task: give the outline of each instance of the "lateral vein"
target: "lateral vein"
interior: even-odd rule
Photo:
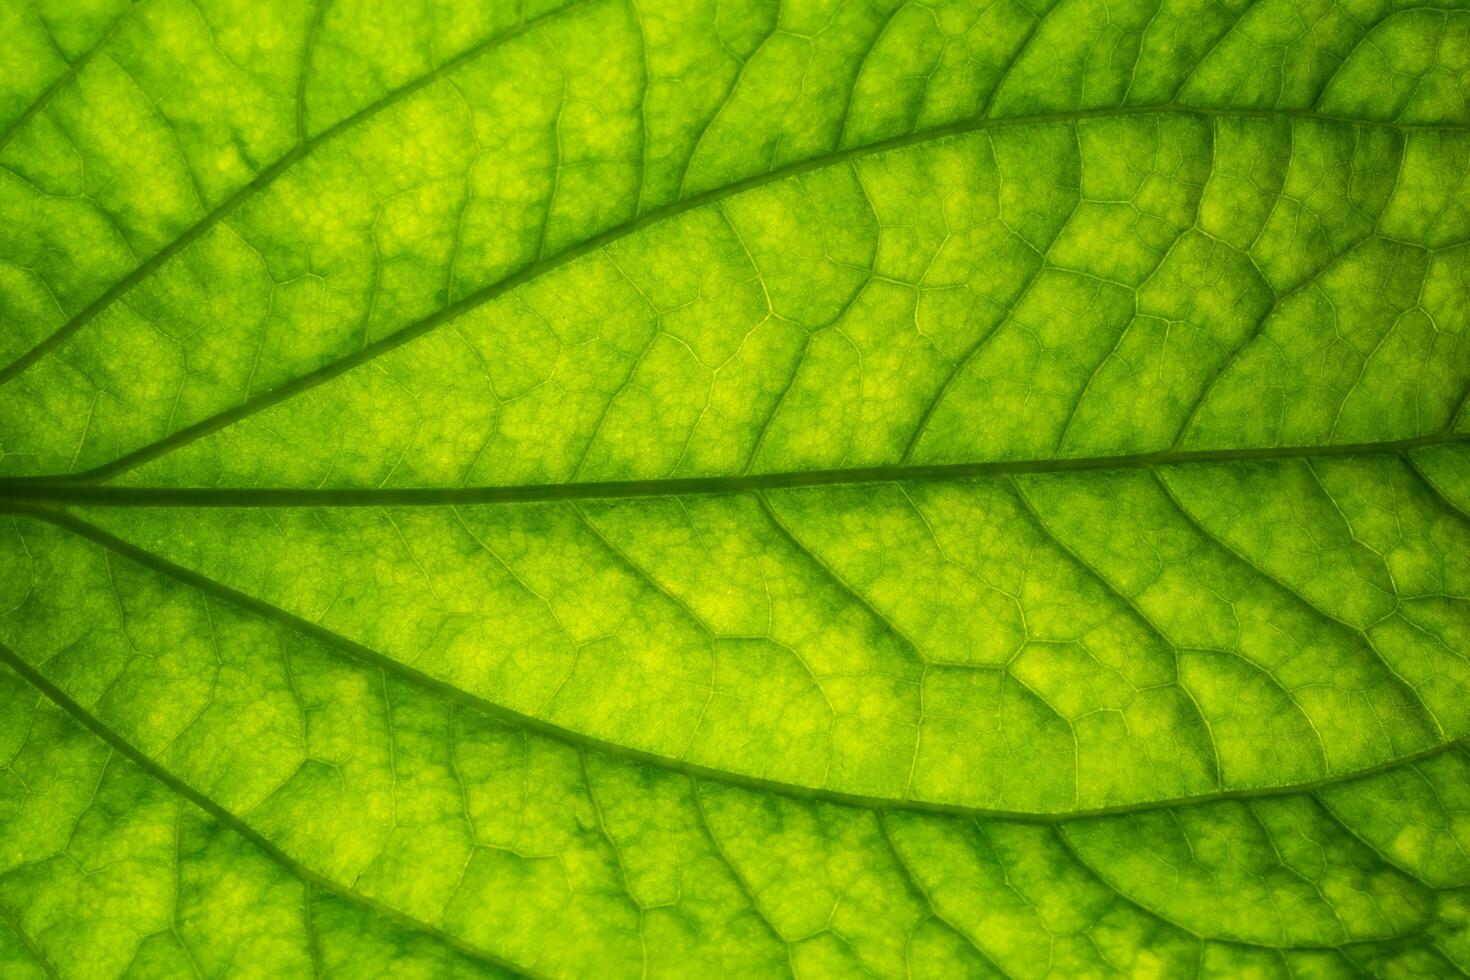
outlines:
[[[180,797],[202,810],[228,829],[247,840],[266,856],[309,887],[320,888],[416,931],[428,935],[467,956],[524,977],[538,977],[525,968],[463,941],[441,930],[317,873],[286,852],[235,814],[193,787],[150,757],[120,733],[82,706],[6,645],[0,643],[0,661],[36,690],[107,745]]]
[[[746,191],[826,167],[905,147],[984,130],[1080,122],[1092,119],[1171,114],[1212,118],[1284,118],[1355,127],[1387,128],[1401,131],[1464,132],[1467,126],[1450,124],[1414,124],[1364,120],[1306,110],[1224,109],[1157,103],[1027,115],[980,117],[821,154],[686,197],[627,220],[462,297],[350,354],[313,370],[80,475],[99,480],[119,474],[335,378],[560,267],[655,224]],[[493,45],[507,41],[555,14],[544,14],[470,51],[311,138],[273,164],[180,236],[111,287],[60,328],[10,364],[0,368],[0,385],[6,384],[67,339],[142,280],[328,138],[434,82]]]
[[[1096,808],[1051,812],[1016,811],[912,799],[876,797],[790,783],[709,767],[619,744],[522,713],[456,687],[393,658],[133,544],[64,511],[20,505],[7,508],[14,514],[46,522],[101,546],[108,551],[316,641],[349,658],[364,662],[439,696],[501,722],[568,745],[703,780],[801,800],[816,800],[881,812],[915,812],[1051,826],[1081,819],[1201,806],[1225,800],[1245,800],[1297,795],[1360,779],[1444,754],[1470,744],[1470,734],[1364,768],[1295,784],[1232,790]],[[53,686],[11,651],[0,644],[0,660],[22,671],[22,676]],[[163,772],[159,764],[148,759],[150,771]],[[191,789],[191,799],[201,796]]]
[[[127,275],[118,280],[56,330],[9,364],[0,367],[0,385],[7,383],[69,338],[175,255],[197,240],[319,146],[418,92],[489,51],[526,33],[545,21],[585,4],[588,0],[574,0],[569,5],[526,20],[512,29],[489,38],[448,60],[437,68],[403,85],[308,139],[303,140],[189,227]]]

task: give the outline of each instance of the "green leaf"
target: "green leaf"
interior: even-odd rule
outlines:
[[[1443,976],[1470,971],[1470,3],[1301,2],[573,0],[541,4],[39,0],[0,7],[0,973],[9,976]]]

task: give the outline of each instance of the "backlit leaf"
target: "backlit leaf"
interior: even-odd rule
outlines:
[[[1470,3],[1251,0],[634,0],[379,4],[358,0],[15,0],[0,5],[0,975],[47,976],[1439,977],[1470,971]]]

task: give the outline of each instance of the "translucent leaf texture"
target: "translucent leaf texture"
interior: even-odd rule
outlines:
[[[365,0],[7,0],[0,9],[0,967],[3,976],[1440,977],[1470,969],[1470,3],[1369,0],[789,0],[370,3]]]

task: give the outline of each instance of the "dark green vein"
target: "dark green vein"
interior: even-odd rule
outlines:
[[[1470,512],[1450,498],[1446,492],[1434,481],[1414,459],[1412,453],[1402,453],[1402,459],[1407,468],[1417,481],[1421,483],[1428,493],[1441,506],[1462,520],[1470,524]]]
[[[1012,975],[1002,968],[978,943],[974,937],[960,928],[941,911],[936,900],[913,870],[893,837],[887,821],[882,814],[875,814],[875,820],[881,838],[894,860],[894,867],[907,888],[923,902],[934,919],[972,949],[979,959],[1005,980],[1013,980]]]
[[[1365,647],[1382,666],[1401,692],[1416,705],[1438,739],[1445,735],[1443,724],[1415,685],[1403,676],[1396,664],[1379,650],[1368,627],[1360,627],[1334,614],[1319,601],[1313,599],[1290,581],[1271,571],[1207,525],[1185,502],[1162,474],[1154,472],[1154,479],[1159,488],[1185,522],[1203,539],[1252,572],[1270,587],[1290,596],[1321,621],[1336,625],[1360,637]]]
[[[1313,792],[1309,794],[1312,800],[1330,822],[1368,851],[1385,866],[1416,880],[1427,886],[1427,882],[1420,881],[1415,871],[1407,865],[1393,859],[1378,846],[1374,844],[1353,827],[1350,821],[1340,816],[1320,793]]]
[[[306,97],[315,48],[325,14],[328,0],[313,0],[313,10],[312,17],[304,42],[295,95],[295,116],[296,138],[302,144],[308,140]]]
[[[763,907],[757,893],[739,867],[728,855],[725,848],[708,815],[697,780],[691,780],[690,786],[691,798],[701,826],[716,856],[729,872],[753,912],[777,942],[789,948],[792,944],[782,934]]]
[[[1173,660],[1175,685],[1188,701],[1198,718],[1209,745],[1215,786],[1223,789],[1223,768],[1210,720],[1205,716],[1194,695],[1181,679],[1179,669],[1179,646],[1145,612],[1136,600],[1075,549],[1054,530],[1025,491],[1019,481],[1011,479],[1009,485],[1015,498],[1041,535],[1062,551],[1085,576],[1099,585],[1104,591],[1131,613],[1134,620],[1167,649]],[[1325,747],[1321,755],[1325,762]]]
[[[64,71],[45,88],[0,137],[0,150],[4,149],[29,122],[49,105],[59,91],[75,78],[105,46],[136,7],[137,3],[130,3],[127,9],[120,13],[94,45],[69,63]]]
[[[717,783],[804,800],[817,800],[878,811],[907,811],[1046,825],[1081,819],[1205,805],[1224,800],[1253,799],[1297,795],[1367,777],[1436,756],[1470,742],[1468,735],[1369,767],[1298,784],[1231,790],[1131,804],[1058,812],[1011,811],[921,800],[874,797],[799,785],[709,767],[628,747],[526,715],[458,688],[395,659],[171,561],[60,510],[14,504],[0,510],[46,522],[95,543],[124,558],[318,642],[341,655],[364,662],[456,704],[462,705],[500,722],[573,746],[597,751],[608,756]]]
[[[974,119],[825,153],[687,197],[623,222],[488,285],[343,357],[131,452],[111,462],[76,475],[80,479],[99,481],[126,471],[331,380],[552,271],[651,226],[740,193],[816,170],[904,147],[984,130],[1073,123],[1096,119],[1168,114],[1238,118],[1289,118],[1334,125],[1385,127],[1397,130],[1466,131],[1466,126],[1374,122],[1299,110],[1252,110],[1216,109],[1168,104],[1151,104],[1065,112]],[[105,293],[55,333],[0,372],[0,384],[4,384],[49,352],[139,281],[317,145],[364,116],[384,107],[386,99],[326,130],[283,158],[174,242]],[[469,51],[434,74],[411,84],[420,89],[472,56]],[[530,20],[520,30],[497,38],[502,42],[536,22]],[[406,86],[389,98],[401,98],[410,91]]]
[[[1174,917],[1141,902],[1103,873],[1098,867],[1082,855],[1063,827],[1056,827],[1053,832],[1062,849],[1080,869],[1123,902],[1154,919],[1189,935],[1200,942],[1210,942],[1250,948],[1277,950],[1306,950],[1339,951],[1344,945],[1362,945],[1398,941],[1420,934],[1424,927],[1422,923],[1416,928],[1401,933],[1378,937],[1349,938],[1344,927],[1343,942],[1336,944],[1294,943],[1290,942],[1266,943],[1229,936],[1205,935]]]
[[[538,976],[524,968],[465,942],[433,926],[322,876],[291,856],[239,817],[190,785],[151,758],[122,735],[83,707],[6,645],[0,643],[0,661],[102,741],[179,796],[215,819],[223,826],[247,840],[264,854],[309,887],[320,888],[413,930],[432,937],[466,956],[521,976]]]
[[[308,882],[305,887],[305,894],[303,904],[303,923],[307,936],[308,949],[314,978],[321,978],[325,976],[320,939],[316,924],[314,906],[314,896],[315,886]]]
[[[321,145],[418,92],[488,51],[525,33],[547,20],[580,6],[589,0],[574,0],[569,5],[526,20],[512,29],[489,38],[448,60],[432,71],[409,82],[310,138],[302,141],[188,228],[176,238],[107,289],[55,331],[8,365],[0,368],[0,384],[5,384],[57,347],[175,255],[201,237],[256,194],[270,185],[286,171]]]
[[[1359,249],[1371,242],[1377,232],[1376,220],[1373,229],[1353,241],[1306,277],[1302,282],[1281,293],[1256,270],[1261,282],[1272,294],[1272,300],[1256,319],[1246,334],[1233,345],[1224,359],[1212,369],[1186,413],[1173,444],[1175,448],[1182,446],[1218,387],[1255,346],[1275,317],[1286,305],[1313,288],[1318,288],[1322,278],[1357,254]],[[1400,154],[1401,167],[1406,154]]]
[[[25,952],[37,963],[38,967],[46,977],[59,978],[61,974],[36,944],[34,940],[23,928],[15,916],[4,906],[0,904],[0,921],[14,933]]]
[[[842,593],[854,602],[879,624],[906,649],[920,668],[927,667],[928,661],[923,651],[897,624],[875,605],[856,587],[850,583],[816,551],[805,543],[795,530],[772,506],[764,494],[757,491],[754,496],[762,513],[774,529],[786,542],[790,548],[814,567]]]
[[[1002,476],[1294,459],[1404,454],[1411,449],[1470,443],[1470,434],[1442,433],[1402,440],[1338,445],[1157,452],[1115,456],[990,461],[952,464],[906,465],[700,477],[496,486],[340,489],[98,486],[81,477],[0,479],[0,502],[139,507],[182,507],[427,506],[719,494],[852,484],[937,481]]]

